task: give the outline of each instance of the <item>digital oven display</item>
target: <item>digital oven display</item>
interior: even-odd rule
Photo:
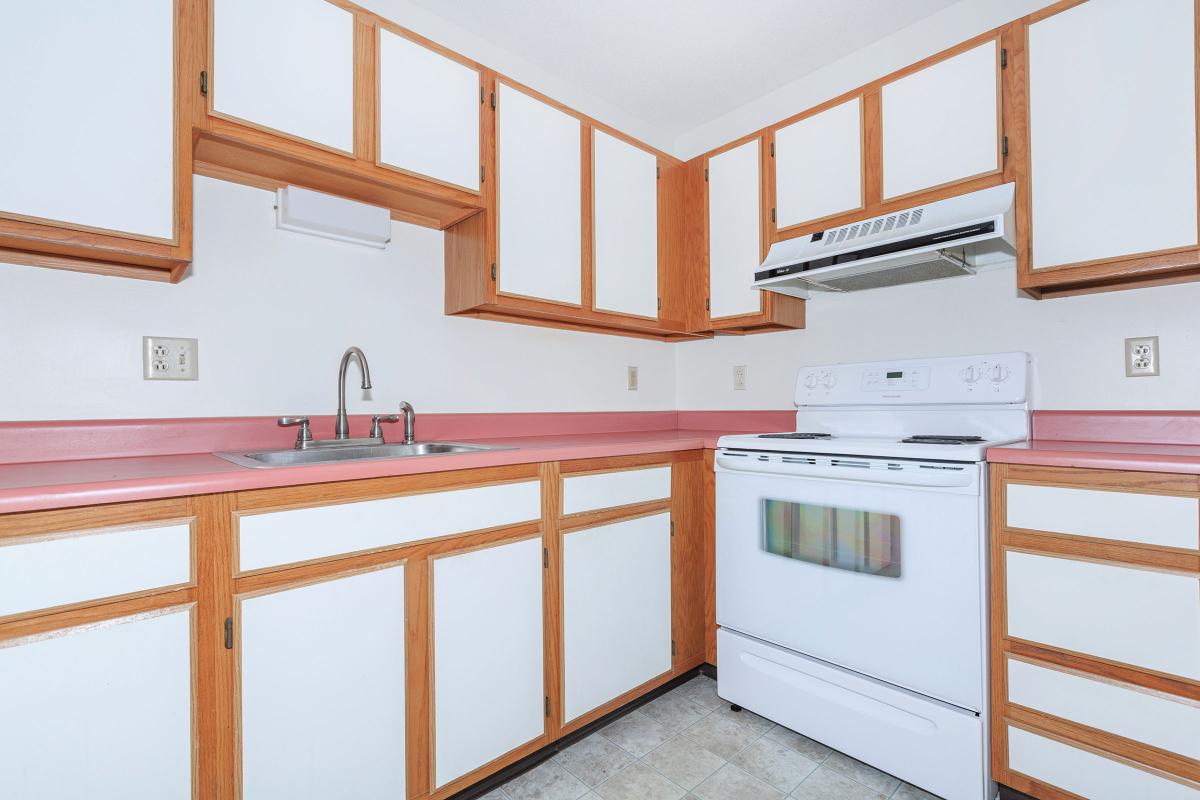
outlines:
[[[886,377],[890,380],[895,379],[899,379],[903,377],[903,371],[892,371],[886,373]]]

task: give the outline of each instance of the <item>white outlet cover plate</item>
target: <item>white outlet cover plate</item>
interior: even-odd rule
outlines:
[[[1127,377],[1135,377],[1156,376],[1160,375],[1160,352],[1158,336],[1125,338],[1125,372]]]
[[[143,377],[147,380],[172,380],[193,381],[198,380],[198,340],[194,338],[177,338],[144,336],[143,341]]]
[[[734,367],[734,390],[746,390],[746,365],[739,365]]]

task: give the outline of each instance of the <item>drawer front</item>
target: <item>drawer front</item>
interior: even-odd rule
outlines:
[[[563,477],[562,513],[566,515],[613,507],[667,499],[671,498],[671,466],[662,466],[640,469],[636,469]]]
[[[1008,694],[1009,702],[1144,743],[1194,759],[1200,759],[1200,704],[1119,682],[1087,676],[1081,673],[1041,665],[1009,657],[1007,664]]]
[[[9,543],[0,540],[0,617],[191,583],[191,527],[187,522],[153,527],[78,532],[40,540]]]
[[[1008,484],[1007,489],[1007,527],[1068,534],[1196,550],[1200,545],[1200,501],[1195,498],[1018,484]]]
[[[454,490],[242,516],[239,520],[239,565],[242,572],[280,565],[337,556],[444,536],[537,520],[541,517],[541,494],[539,480]]]
[[[1152,798],[1156,800],[1200,800],[1200,788],[1162,776],[1117,760],[1009,725],[1008,730],[1008,765],[1012,770],[1091,800],[1130,800],[1134,798]]]
[[[1147,669],[1200,680],[1200,576],[1190,575],[1009,551],[1006,555],[1007,635]]]

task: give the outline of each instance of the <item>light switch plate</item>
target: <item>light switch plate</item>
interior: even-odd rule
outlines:
[[[638,391],[638,367],[634,366],[627,366],[627,389],[631,391]]]
[[[143,341],[143,376],[145,380],[178,380],[191,381],[198,380],[198,340],[194,338],[177,338],[144,336]]]
[[[739,365],[733,367],[733,386],[734,390],[746,390],[746,365]]]
[[[1160,372],[1159,338],[1156,336],[1125,339],[1125,373],[1127,377],[1159,376]]]

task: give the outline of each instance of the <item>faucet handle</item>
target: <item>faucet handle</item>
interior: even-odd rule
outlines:
[[[400,421],[399,415],[372,415],[372,424],[369,436],[372,438],[383,438],[381,423],[396,423]]]
[[[295,447],[297,449],[304,449],[312,440],[310,425],[310,421],[308,417],[282,417],[277,420],[277,424],[281,427],[299,426]]]

